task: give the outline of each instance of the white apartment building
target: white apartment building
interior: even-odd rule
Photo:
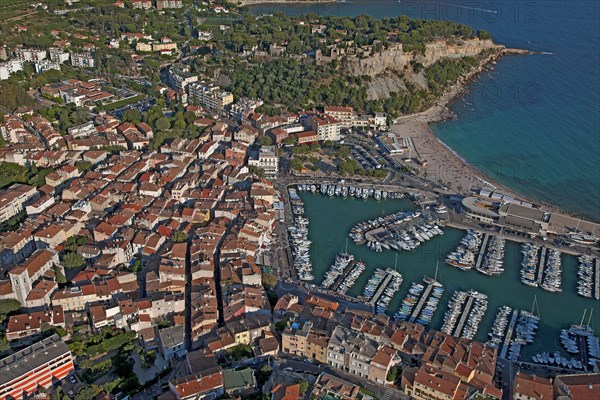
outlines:
[[[278,162],[277,151],[275,146],[264,146],[260,148],[257,158],[251,158],[247,161],[249,165],[259,167],[265,171],[265,177],[268,179],[273,179],[277,177],[278,169]]]
[[[14,50],[15,58],[21,61],[30,62],[34,62],[42,60],[46,58],[47,52],[44,50],[19,47]]]
[[[83,68],[91,68],[95,67],[95,60],[93,52],[70,52],[70,57],[72,65],[76,67]]]
[[[318,116],[312,116],[309,118],[309,122],[312,129],[317,133],[319,141],[339,141],[341,138],[340,133],[341,127],[341,123],[335,118],[326,114]]]
[[[53,61],[60,63],[64,63],[64,62],[69,60],[70,56],[69,53],[58,47],[51,47],[50,49],[49,47],[49,52],[50,60]]]
[[[209,84],[202,82],[189,84],[189,94],[190,100],[194,103],[202,106],[207,109],[214,111],[219,111],[229,104],[233,103],[233,96],[230,92],[223,90],[218,86],[211,83]]]
[[[49,60],[42,60],[34,63],[34,68],[36,73],[39,74],[43,73],[52,69],[58,70],[62,69],[60,67],[60,63]]]
[[[170,68],[167,75],[167,84],[173,89],[179,92],[184,91],[189,84],[193,83],[198,81],[198,76],[192,74],[188,71],[181,70],[174,68]]]
[[[5,80],[9,78],[12,74],[23,69],[23,65],[22,61],[15,59],[2,63],[0,63],[0,80]]]

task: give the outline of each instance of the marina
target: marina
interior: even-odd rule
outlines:
[[[448,310],[445,315],[444,319],[444,323],[441,329],[444,333],[468,339],[473,339],[477,332],[482,319],[488,307],[487,296],[472,289],[468,291],[456,291],[453,295],[451,300],[448,305]]]
[[[543,281],[544,275],[544,270],[545,266],[544,262],[546,258],[547,247],[542,247],[541,252],[541,254],[538,261],[538,269],[537,282],[537,286],[541,286]]]
[[[523,258],[521,264],[521,281],[525,284],[532,287],[539,287],[550,292],[562,292],[562,255],[560,251],[543,246],[541,247],[530,243],[522,244],[522,250]]]
[[[542,252],[543,254],[546,249],[547,251],[545,264],[542,264],[542,257],[540,260],[540,268],[539,275],[542,280],[539,286],[544,289],[551,292],[562,292],[562,266],[561,253],[554,249],[547,249],[543,247]]]
[[[440,299],[444,291],[443,287],[440,283],[433,279],[425,276],[424,281],[427,285],[427,286],[423,295],[420,299],[409,319],[409,322],[415,322],[420,324],[426,326],[431,322],[432,317],[439,305]]]
[[[310,247],[312,242],[308,238],[308,228],[309,220],[303,216],[304,212],[302,200],[297,195],[295,190],[290,188],[289,193],[291,205],[295,211],[294,224],[288,228],[288,235],[291,248],[293,265],[300,280],[305,281],[311,281],[315,279],[312,273],[312,265],[310,255]]]
[[[488,334],[489,340],[485,343],[488,348],[494,348],[498,349],[503,342],[503,340],[506,336],[507,328],[509,325],[509,317],[512,313],[512,309],[507,306],[503,306],[499,308],[499,309],[492,325],[491,330]],[[510,322],[511,326],[514,327],[514,323],[513,321],[517,319],[513,317]]]
[[[438,235],[443,235],[443,231],[438,225],[441,221],[432,221],[428,218],[424,217],[420,211],[413,212],[407,211],[378,217],[378,218],[359,223],[351,229],[349,235],[352,240],[359,245],[366,244],[369,249],[379,252],[392,249],[398,251],[410,251],[414,250],[422,243],[429,240]]]
[[[501,236],[486,234],[485,235],[483,242],[475,268],[479,272],[489,276],[496,276],[502,274],[504,271],[504,257],[505,241]]]
[[[333,287],[335,291],[344,296],[348,291],[355,283],[358,278],[363,273],[366,268],[365,263],[358,261],[353,264],[348,274],[343,275]]]
[[[557,293],[531,288],[521,283],[521,263],[523,259],[520,244],[506,239],[504,262],[505,272],[492,278],[475,271],[464,272],[456,268],[439,268],[439,281],[444,284],[438,307],[446,307],[455,291],[464,291],[471,288],[488,296],[487,300],[490,310],[497,310],[504,305],[514,309],[530,309],[535,294],[538,298],[541,317],[537,336],[534,342],[523,347],[521,359],[528,358],[537,353],[560,350],[559,334],[561,330],[573,323],[575,313],[581,315],[584,309],[594,307],[594,300],[577,295],[578,267],[577,257],[563,254],[563,292]],[[313,243],[310,250],[316,284],[322,281],[336,255],[344,246],[343,242],[332,243],[332,238],[343,238],[355,226],[364,221],[375,220],[382,216],[402,212],[414,211],[414,205],[407,199],[377,201],[373,199],[364,200],[351,197],[329,197],[307,192],[298,193],[304,202],[305,215],[311,218],[308,237]],[[387,307],[387,314],[398,318],[405,306],[403,302],[409,295],[416,283],[424,287],[414,296],[414,303],[402,320],[409,320],[427,287],[423,280],[423,275],[435,276],[436,264],[444,262],[447,253],[457,247],[465,235],[465,231],[446,226],[443,235],[433,241],[425,242],[413,252],[374,252],[365,246],[358,245],[352,240],[348,241],[347,252],[363,262],[366,267],[345,294],[359,299],[376,268],[383,266],[395,266],[397,256],[397,270],[408,284],[403,284]],[[489,312],[484,315],[475,339],[484,343],[494,323],[496,312]],[[429,326],[433,329],[440,329],[444,322],[445,311],[433,313]],[[596,315],[594,327],[600,326],[600,322]]]
[[[523,346],[533,343],[536,335],[540,318],[529,312],[522,310],[518,312],[518,316],[516,320],[516,324],[512,333],[508,349],[507,359],[514,361],[520,360]],[[506,352],[504,348],[502,352]]]
[[[326,273],[325,278],[321,284],[324,288],[329,289],[336,289],[349,271],[352,267],[354,263],[354,256],[345,252],[343,253],[338,253],[335,258],[335,260],[328,272]]]
[[[472,269],[475,264],[475,258],[480,251],[483,234],[470,230],[469,229],[455,250],[447,255],[445,262],[449,265],[464,271]]]
[[[300,184],[296,185],[296,189],[300,192],[322,193],[322,195],[341,197],[353,197],[365,200],[369,198],[373,198],[377,200],[394,199],[402,198],[404,194],[400,192],[383,190],[376,188],[368,188],[360,186],[355,186],[324,182],[319,184]]]
[[[523,257],[521,264],[521,281],[525,284],[532,287],[538,287],[538,272],[537,274],[539,263],[539,246],[530,243],[522,244],[521,252]]]
[[[368,300],[366,304],[372,307],[375,307],[377,313],[385,313],[391,300],[399,289],[403,280],[402,275],[390,268],[385,270],[377,269],[365,288],[363,295]]]
[[[577,290],[578,294],[584,297],[590,298],[594,297],[598,301],[600,298],[600,259],[591,257],[587,255],[583,255],[578,258],[579,263],[578,270],[578,278]]]
[[[515,326],[516,326],[518,315],[519,314],[518,310],[513,310],[509,327],[505,335],[502,348],[500,352],[500,357],[502,358],[506,358],[507,352],[509,348],[509,345],[511,341]]]
[[[434,279],[426,276],[422,282],[416,282],[412,283],[407,295],[403,300],[400,309],[395,313],[394,318],[401,321],[415,322],[425,326],[429,325],[433,316],[437,309],[444,291],[443,285]]]

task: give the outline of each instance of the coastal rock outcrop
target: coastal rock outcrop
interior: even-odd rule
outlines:
[[[427,67],[444,58],[459,58],[467,56],[478,56],[482,51],[492,49],[500,51],[504,49],[503,46],[495,44],[490,40],[471,39],[465,40],[454,40],[440,40],[433,42],[427,44],[424,54],[416,52],[404,52],[403,48],[401,44],[394,45],[387,49],[367,57],[363,57],[356,55],[345,54],[344,60],[344,67],[351,73],[358,76],[363,75],[374,77],[388,71],[402,72],[413,61],[417,62]]]

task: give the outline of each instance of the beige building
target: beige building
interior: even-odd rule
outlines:
[[[386,346],[382,346],[384,347],[379,348],[377,352],[371,361],[368,375],[368,379],[375,382],[382,384],[387,383],[387,377],[388,373],[393,366],[397,363],[396,354],[395,350]]]
[[[328,337],[314,333],[309,333],[307,338],[306,349],[306,356],[310,358],[314,359],[323,364],[327,364],[327,357]]]
[[[283,352],[299,356],[308,356],[308,337],[312,328],[312,323],[308,321],[300,328],[295,328],[292,326],[288,326],[282,333],[282,342],[281,346]]]
[[[85,310],[88,303],[92,303],[99,300],[93,285],[87,285],[80,287],[72,287],[63,289],[55,292],[52,296],[52,307],[61,306],[64,311]]]
[[[4,222],[17,215],[24,210],[24,207],[28,201],[32,200],[38,193],[37,189],[33,186],[22,184],[14,184],[5,190],[0,190],[0,222]]]
[[[177,45],[175,42],[171,42],[171,41],[166,42],[160,41],[162,42],[158,42],[152,43],[152,51],[156,52],[164,50],[177,50]]]
[[[340,121],[329,115],[325,114],[320,116],[311,116],[309,120],[312,130],[316,132],[318,136],[318,141],[338,141],[341,139],[340,135],[341,125]]]
[[[357,116],[352,107],[345,107],[329,106],[324,108],[324,114],[328,115],[336,119],[340,122],[343,127],[348,128],[354,126],[354,121],[356,120]]]
[[[420,400],[463,400],[467,399],[468,391],[468,386],[462,382],[459,378],[449,373],[443,371],[423,364],[418,370],[410,369],[404,369],[402,376],[402,390],[413,399]]]
[[[524,374],[520,372],[517,372],[514,382],[513,397],[514,400],[552,400],[554,397],[552,380],[534,375]]]
[[[136,45],[136,51],[143,52],[152,52],[152,44],[147,42],[137,42]]]

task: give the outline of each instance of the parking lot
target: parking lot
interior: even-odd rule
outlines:
[[[366,170],[387,168],[391,170],[395,170],[395,165],[389,160],[384,150],[379,148],[380,147],[371,140],[363,138],[357,135],[349,135],[344,139],[345,144],[350,148],[352,157],[360,164],[362,168]]]

